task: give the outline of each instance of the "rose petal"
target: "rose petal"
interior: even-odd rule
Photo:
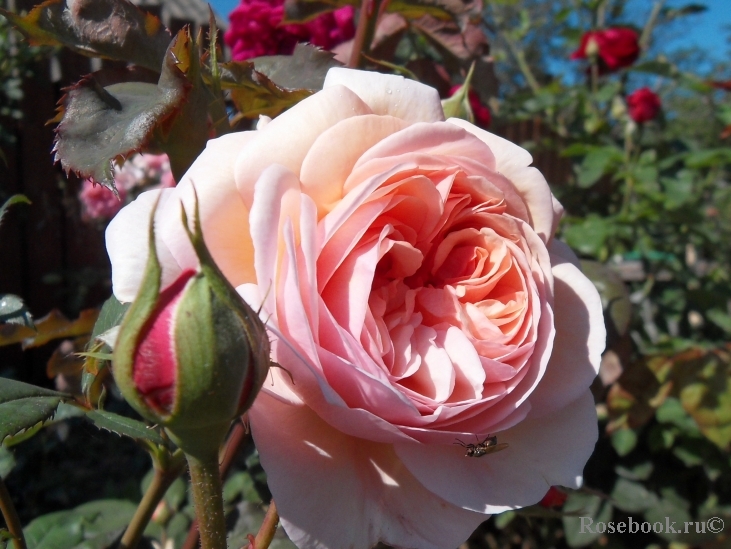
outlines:
[[[478,458],[465,456],[465,450],[458,445],[425,447],[419,444],[399,443],[395,445],[396,452],[411,473],[430,490],[448,501],[465,509],[488,513],[496,513],[537,503],[552,484],[576,488],[581,485],[583,468],[594,448],[598,435],[596,415],[592,394],[585,389],[581,397],[567,406],[553,413],[522,421],[513,427],[497,434],[499,443],[510,444],[505,450]],[[478,433],[477,440],[464,440],[468,445],[483,440],[488,433]]]
[[[391,115],[411,123],[418,122],[444,121],[444,115],[439,95],[435,89],[415,81],[396,75],[389,75],[372,72],[351,70],[337,67],[329,70],[323,86],[324,90],[337,85],[345,86],[357,94],[377,115]]]
[[[157,189],[141,193],[137,199],[122,209],[108,225],[105,235],[107,251],[112,265],[112,281],[114,294],[121,302],[130,302],[134,300],[144,275],[148,256],[148,242],[149,226],[153,208],[158,205],[155,215],[155,228],[163,221],[161,215],[162,209],[169,201],[174,202],[177,195],[176,189]],[[156,231],[156,247],[158,258],[162,267],[162,288],[169,286],[183,271],[158,233]]]
[[[248,211],[234,184],[232,160],[244,146],[257,136],[257,132],[235,132],[211,141],[189,169],[177,187],[179,196],[190,220],[193,216],[195,200],[193,188],[198,197],[202,228],[208,248],[217,264],[229,281],[235,286],[256,280],[253,265],[254,250],[249,234]],[[197,266],[197,259],[180,220],[180,204],[170,203],[171,211],[164,214],[160,229],[162,237],[181,266],[192,267]]]
[[[606,340],[606,331],[600,297],[593,283],[573,264],[559,256],[551,254],[555,288],[555,299],[554,303],[556,332],[552,353],[545,373],[540,383],[530,397],[532,409],[529,418],[551,412],[576,399],[597,375]]]
[[[252,431],[284,528],[295,544],[302,549],[368,549],[380,541],[396,547],[417,547],[421,549],[439,549],[458,546],[486,517],[450,504],[426,490],[401,464],[390,445],[375,443],[351,437],[330,427],[305,406],[290,406],[261,393],[250,413]]]
[[[355,94],[345,87],[336,86],[310,96],[270,122],[261,130],[256,132],[256,138],[241,150],[235,162],[234,170],[236,185],[244,200],[246,206],[251,207],[256,182],[265,169],[273,164],[279,164],[287,168],[299,177],[301,166],[308,152],[319,136],[329,128],[341,121],[354,116],[372,114],[370,108]]]

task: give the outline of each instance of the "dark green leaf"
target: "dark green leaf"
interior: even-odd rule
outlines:
[[[570,547],[582,547],[590,544],[602,535],[596,531],[596,522],[606,522],[611,519],[612,506],[608,501],[604,501],[598,496],[576,492],[570,493],[562,511],[567,514],[563,518],[563,524],[567,542]]]
[[[612,500],[616,507],[624,511],[631,513],[642,512],[658,502],[658,496],[649,491],[640,483],[631,481],[620,477],[615,484],[614,488],[611,494]]]
[[[166,124],[185,103],[190,86],[185,76],[177,67],[173,55],[167,54],[157,85],[143,80],[141,72],[131,73],[124,71],[99,71],[86,77],[69,89],[62,99],[62,117],[57,129],[57,135],[55,144],[56,158],[67,172],[73,171],[81,177],[90,178],[115,191],[112,166],[113,161],[127,156],[142,149],[153,136],[153,132]],[[134,77],[139,81],[128,81]]]
[[[68,5],[66,0],[48,0],[36,7],[25,17],[0,9],[1,13],[20,29],[33,45],[65,46],[74,51],[83,55],[113,59],[132,63],[159,72],[165,52],[171,39],[169,32],[156,17],[144,12],[126,0],[76,0]]]
[[[20,432],[52,418],[61,402],[65,400],[73,401],[72,396],[5,378],[0,378],[0,443],[7,437],[15,435]]]
[[[284,13],[283,24],[308,22],[322,14],[329,12],[348,5],[359,6],[358,0],[348,1],[332,1],[310,0],[285,0],[284,5]]]
[[[722,329],[731,335],[731,316],[723,311],[719,309],[712,309],[706,312],[706,316],[709,320]]]
[[[0,224],[2,224],[2,220],[8,209],[12,205],[20,203],[31,204],[30,200],[22,194],[16,194],[7,199],[0,207]]]
[[[0,479],[4,479],[11,472],[14,467],[16,462],[14,456],[13,452],[3,444],[0,444]]]
[[[631,70],[669,77],[678,75],[678,69],[670,63],[663,61],[649,61],[640,63],[633,66],[629,69]]]
[[[675,523],[674,528],[676,531],[680,529],[686,521],[691,521],[691,517],[687,510],[681,507],[678,503],[669,498],[663,498],[645,511],[645,519],[653,525],[658,522],[662,524],[663,528],[658,534],[661,538],[670,541],[676,539],[677,535],[667,531],[669,530],[668,525]]]
[[[63,511],[39,517],[31,522],[24,530],[29,549],[107,549],[128,525],[136,509],[136,504],[126,500],[98,500],[87,503],[69,511]],[[159,527],[152,522],[146,529],[147,533],[159,533]]]
[[[569,225],[564,230],[564,238],[569,246],[583,254],[598,257],[603,246],[612,229],[611,220],[594,215],[592,215],[580,223]]]
[[[254,117],[261,114],[273,117],[322,88],[325,76],[329,69],[340,64],[334,60],[333,55],[312,46],[298,44],[292,56],[264,56],[245,62],[233,62],[221,65],[221,82],[222,88],[231,90],[231,97],[243,117]]]
[[[696,4],[689,4],[677,8],[669,7],[663,9],[662,13],[668,20],[689,15],[699,14],[708,10],[708,6],[701,4]]]
[[[578,185],[582,188],[588,188],[594,184],[618,162],[622,161],[622,153],[616,147],[600,147],[592,150],[586,155],[581,165],[578,176]]]
[[[621,456],[624,456],[630,453],[635,447],[637,443],[637,434],[634,430],[627,428],[623,428],[612,433],[611,440],[612,445],[617,453]]]
[[[126,436],[138,440],[146,440],[158,445],[163,445],[164,441],[156,431],[140,421],[103,410],[94,410],[87,413],[86,417],[94,423],[98,427],[115,433],[121,436]]]
[[[125,314],[130,304],[128,303],[123,304],[117,300],[115,296],[113,295],[104,302],[92,332],[91,339],[92,341],[105,332],[112,328],[120,325]]]

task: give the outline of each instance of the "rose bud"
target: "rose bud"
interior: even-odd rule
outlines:
[[[639,56],[640,50],[637,32],[629,28],[614,27],[603,30],[588,31],[582,36],[579,48],[570,55],[571,59],[581,59],[596,57],[599,67],[599,72],[603,74],[613,72],[633,64]]]
[[[485,129],[488,128],[491,122],[491,113],[488,107],[483,104],[482,103],[478,94],[471,88],[468,93],[468,99],[470,107],[471,108],[475,124],[480,127]],[[449,91],[449,97],[453,97],[456,93],[462,89],[463,85],[454,85]]]
[[[650,121],[657,116],[661,108],[661,98],[646,86],[637,90],[627,97],[627,103],[630,117],[638,124]]]
[[[187,217],[183,209],[183,223],[200,263],[198,270],[187,269],[168,287],[161,292],[161,266],[157,255],[152,222],[149,237],[149,256],[140,291],[127,313],[121,326],[114,352],[113,370],[115,379],[125,399],[145,418],[166,428],[171,437],[188,454],[195,455],[201,449],[219,444],[228,430],[231,420],[249,408],[262,385],[269,368],[269,343],[264,325],[223,276],[210,255],[203,240],[196,203],[196,213],[193,233],[188,228]]]

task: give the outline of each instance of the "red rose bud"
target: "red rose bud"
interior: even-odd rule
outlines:
[[[646,86],[637,90],[627,97],[627,104],[630,117],[637,123],[643,123],[654,119],[658,114],[661,108],[661,98]]]
[[[548,491],[543,498],[538,504],[544,507],[549,508],[562,507],[568,498],[568,494],[560,490],[556,486],[551,486]]]
[[[586,32],[582,37],[579,48],[571,54],[571,59],[582,59],[596,56],[599,67],[600,73],[610,73],[631,65],[637,60],[640,50],[638,36],[634,30],[627,28],[616,27],[607,29]]]
[[[263,383],[269,368],[269,343],[264,325],[224,277],[213,261],[203,241],[196,203],[194,232],[189,232],[187,218],[183,211],[183,221],[200,263],[199,271],[188,270],[166,289],[160,293],[161,268],[156,252],[152,226],[150,230],[149,256],[143,283],[121,326],[114,352],[113,370],[115,379],[125,399],[142,415],[151,421],[164,426],[173,439],[186,453],[194,455],[204,448],[208,449],[221,443],[233,419],[249,408]]]

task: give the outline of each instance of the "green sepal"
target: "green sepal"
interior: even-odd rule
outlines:
[[[134,358],[138,343],[144,327],[154,310],[160,293],[162,269],[157,255],[154,232],[154,218],[158,203],[156,202],[151,212],[148,242],[149,253],[144,275],[137,296],[128,309],[120,328],[113,355],[113,374],[118,387],[129,404],[144,417],[154,423],[163,422],[165,418],[155,413],[144,401],[134,384]]]
[[[194,208],[193,231],[189,227],[188,218],[184,208],[181,208],[182,222],[198,258],[201,270],[211,285],[211,289],[222,303],[238,314],[250,350],[244,370],[244,379],[252,375],[252,382],[248,389],[250,397],[239,404],[238,415],[242,414],[253,404],[253,400],[263,384],[270,366],[270,344],[266,330],[257,313],[245,302],[219,269],[211,255],[205,243],[202,231],[197,193],[193,186],[194,198]],[[241,334],[232,332],[229,337],[235,337]],[[233,366],[241,369],[243,365],[239,364]]]

